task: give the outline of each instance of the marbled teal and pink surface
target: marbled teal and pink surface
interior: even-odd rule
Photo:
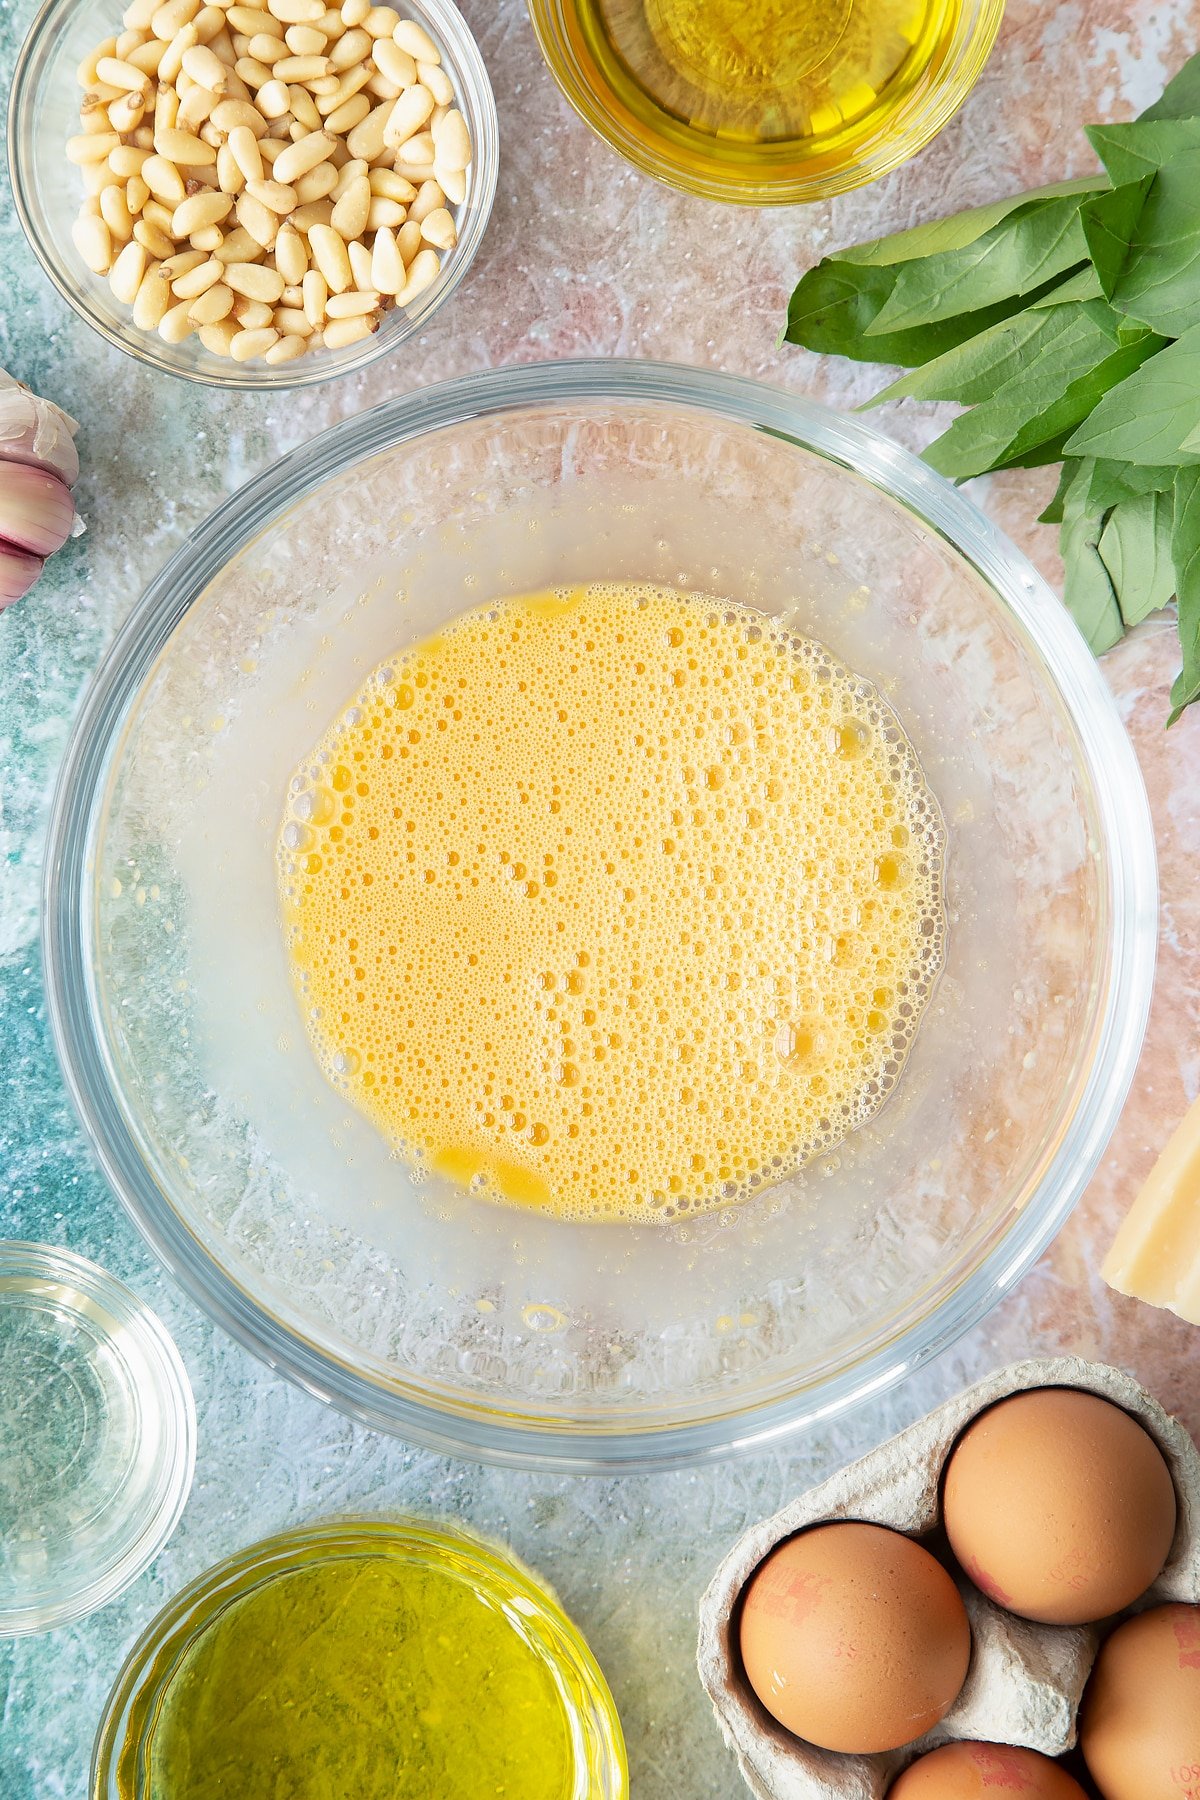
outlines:
[[[892,178],[826,205],[775,213],[726,210],[670,193],[627,168],[573,117],[543,69],[522,0],[463,0],[496,85],[504,143],[500,193],[486,246],[454,303],[399,358],[303,395],[227,397],[158,377],[103,347],[54,295],[25,248],[6,189],[0,202],[0,362],[82,420],[80,503],[89,532],[58,557],[34,595],[0,619],[0,1236],[67,1243],[124,1276],[162,1315],[179,1341],[196,1390],[202,1438],[194,1492],[175,1540],[125,1597],[79,1625],[42,1639],[0,1643],[0,1795],[3,1800],[81,1800],[98,1710],[128,1646],[164,1600],[208,1564],[262,1534],[330,1512],[414,1505],[460,1516],[509,1541],[552,1580],[594,1644],[625,1720],[636,1800],[703,1800],[740,1791],[693,1669],[696,1600],[714,1563],[742,1526],[993,1366],[1033,1352],[1072,1351],[1126,1365],[1200,1433],[1200,1332],[1106,1291],[1096,1272],[1121,1212],[1200,1082],[1200,707],[1164,735],[1165,693],[1177,663],[1172,621],[1152,619],[1104,663],[1137,748],[1155,817],[1162,881],[1160,960],[1151,1024],[1132,1096],[1097,1177],[1054,1249],[987,1322],[921,1377],[795,1446],[699,1472],[621,1480],[543,1478],[476,1468],[367,1433],[267,1372],[202,1318],[155,1265],[90,1160],[61,1086],[44,1019],[37,918],[42,847],[54,775],[83,684],[136,595],[189,530],[239,482],[336,419],[433,380],[502,363],[583,354],[664,358],[745,373],[844,407],[871,392],[875,374],[775,345],[795,277],[826,249],[1093,167],[1081,123],[1134,115],[1200,41],[1200,0],[1012,0],[993,59],[965,108],[933,147]],[[978,499],[1056,582],[1055,533],[1032,524],[1053,483],[1043,476],[1010,476],[979,487]],[[0,68],[9,68],[34,11],[34,0],[2,0]],[[919,448],[936,430],[931,409],[881,412],[882,427]]]

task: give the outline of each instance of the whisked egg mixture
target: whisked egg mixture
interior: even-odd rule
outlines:
[[[291,779],[277,857],[290,967],[314,1048],[326,1075],[416,1167],[443,1173],[484,1196],[577,1220],[665,1220],[738,1200],[835,1145],[879,1108],[898,1078],[944,954],[943,821],[904,730],[878,693],[820,646],[747,607],[650,585],[597,584],[481,606],[374,671]]]

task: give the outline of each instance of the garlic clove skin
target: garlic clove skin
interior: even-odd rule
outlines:
[[[78,428],[77,423],[52,402],[47,401],[32,393],[5,371],[0,368],[0,461],[9,461],[43,467],[59,477],[68,487],[73,486],[79,475],[79,460],[73,437]]]
[[[48,556],[59,549],[71,532],[74,519],[74,506],[69,489],[57,476],[41,468],[19,462],[0,462],[0,539],[40,557]]]
[[[44,566],[44,559],[12,544],[0,540],[0,611],[13,602],[22,598],[40,577]]]

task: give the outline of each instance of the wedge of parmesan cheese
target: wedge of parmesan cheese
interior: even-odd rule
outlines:
[[[1117,1291],[1167,1309],[1193,1324],[1200,1324],[1200,1098],[1191,1107],[1163,1151],[1132,1206],[1103,1265],[1103,1279]]]

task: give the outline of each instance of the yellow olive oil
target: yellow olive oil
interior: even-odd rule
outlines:
[[[690,164],[696,173],[716,165],[725,184],[810,176],[822,167],[835,177],[838,166],[856,163],[865,145],[886,149],[888,138],[909,130],[960,37],[969,0],[564,0],[576,64],[633,147],[638,141],[651,158],[667,156],[686,186]]]

